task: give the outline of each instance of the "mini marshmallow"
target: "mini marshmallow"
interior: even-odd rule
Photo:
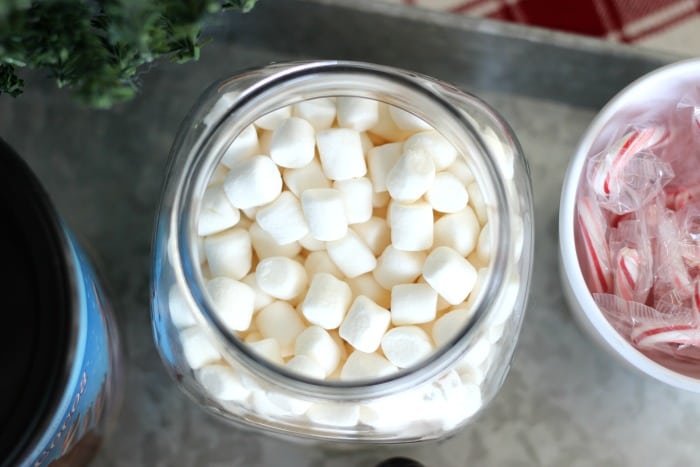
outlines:
[[[465,187],[474,181],[474,176],[471,170],[468,166],[465,160],[459,157],[447,168],[447,171],[455,176]]]
[[[388,245],[378,259],[376,267],[372,273],[374,277],[381,286],[388,290],[399,284],[412,282],[420,276],[422,272],[423,265],[427,256],[424,252],[420,252],[404,251],[396,249],[393,245]]]
[[[357,131],[344,128],[332,128],[318,132],[316,140],[322,167],[326,177],[332,180],[344,180],[363,176],[367,173],[367,169],[364,157],[360,135]]]
[[[512,180],[514,175],[514,155],[512,150],[509,145],[504,144],[496,134],[492,127],[488,126],[484,126],[481,134],[482,138],[501,171],[504,179],[508,180]]]
[[[340,379],[345,381],[354,380],[365,380],[379,378],[390,375],[398,371],[398,368],[385,358],[375,353],[367,353],[355,350],[349,355],[341,371]]]
[[[274,130],[287,119],[291,116],[291,110],[292,110],[290,106],[285,106],[270,112],[260,117],[254,122],[255,126],[261,129],[268,130]]]
[[[332,275],[327,273],[319,273],[314,276],[305,298],[302,303],[300,309],[305,318],[311,323],[319,326],[325,329],[335,329],[342,323],[352,300],[352,292],[350,286]]]
[[[347,280],[354,296],[364,295],[383,308],[389,308],[391,303],[391,295],[390,291],[384,288],[379,284],[371,273],[367,273]]]
[[[273,132],[270,144],[270,156],[273,161],[280,166],[287,168],[301,168],[311,162],[315,154],[315,131],[311,124],[304,119],[292,117],[283,121]]]
[[[294,104],[293,109],[294,116],[306,120],[317,131],[323,130],[331,127],[336,117],[336,107],[334,98],[330,97],[328,98],[318,98],[310,99]]]
[[[266,418],[275,418],[288,417],[291,415],[297,415],[284,403],[275,403],[280,401],[273,402],[269,397],[267,391],[260,389],[256,389],[252,391],[250,398],[252,405],[253,412]]]
[[[207,187],[223,184],[226,176],[229,172],[228,168],[220,163],[214,170],[212,175],[207,184]]]
[[[297,242],[293,242],[285,245],[281,245],[257,223],[250,225],[249,231],[252,247],[259,260],[271,257],[281,256],[288,257],[295,257],[301,250],[301,245]]]
[[[327,273],[332,275],[339,279],[344,278],[344,274],[338,268],[328,254],[327,251],[316,251],[309,253],[305,261],[304,266],[307,272],[307,276],[312,279],[320,273]]]
[[[392,201],[389,206],[389,222],[391,230],[391,240],[394,248],[406,251],[419,251],[431,248],[433,241],[433,211],[431,205],[425,202],[418,202],[411,204],[404,204]]]
[[[268,361],[279,365],[283,364],[282,353],[279,342],[274,338],[263,338],[263,339],[248,343],[249,348],[256,354],[262,357]],[[262,333],[259,334],[264,337]]]
[[[336,98],[337,116],[339,126],[359,131],[365,131],[377,124],[379,117],[378,101],[372,99],[352,97],[340,97]]]
[[[435,319],[437,308],[437,293],[430,285],[421,283],[396,284],[391,290],[391,320],[393,324],[398,326],[403,325],[427,323]]]
[[[301,239],[310,232],[299,201],[293,194],[288,191],[283,191],[273,202],[259,209],[256,215],[256,220],[260,227],[264,230],[280,245],[285,245]]]
[[[327,242],[327,248],[328,254],[335,264],[347,278],[352,278],[373,270],[376,266],[377,262],[375,256],[369,248],[354,231],[348,230],[346,235],[342,238],[338,240]]]
[[[331,188],[331,183],[323,171],[320,164],[317,160],[313,160],[304,167],[296,169],[285,169],[283,176],[284,182],[291,192],[300,197],[303,192],[309,189],[316,188]]]
[[[390,115],[397,127],[403,130],[412,132],[428,130],[432,130],[432,126],[420,117],[400,108],[393,106],[388,106]]]
[[[454,213],[463,210],[467,205],[469,197],[465,187],[455,176],[448,172],[441,172],[436,174],[435,181],[425,194],[425,198],[431,205],[435,211],[446,213]]]
[[[268,391],[266,394],[270,403],[280,408],[290,414],[298,416],[303,415],[311,407],[312,402],[298,397],[284,390],[282,391]]]
[[[345,203],[342,194],[337,190],[330,188],[320,188],[316,189],[308,189],[303,192],[301,196],[301,205],[312,237],[318,240],[325,241],[330,241],[339,239],[346,235],[347,231],[347,220],[345,210]]]
[[[299,239],[299,244],[305,249],[309,251],[318,251],[325,250],[326,246],[325,242],[320,240],[315,239],[310,233]]]
[[[518,271],[511,271],[502,288],[502,297],[498,303],[496,310],[490,317],[490,324],[495,325],[504,324],[514,311],[514,307],[520,293],[520,281]]]
[[[370,150],[374,147],[374,145],[371,139],[366,132],[361,132],[360,135],[363,152],[363,154],[367,155]]]
[[[364,223],[353,224],[352,228],[375,255],[380,255],[390,243],[391,241],[389,226],[385,219],[378,217],[372,217]]]
[[[294,351],[294,343],[298,336],[305,328],[305,327],[299,315],[291,305],[282,301],[277,301],[260,310],[256,316],[255,320],[259,330],[263,337],[275,339],[279,344],[282,357],[293,355]]]
[[[306,413],[307,418],[314,424],[336,427],[352,427],[356,425],[359,419],[359,405],[352,403],[325,402],[321,403],[315,403],[310,407]]]
[[[400,326],[392,329],[387,332],[382,339],[381,344],[382,351],[388,360],[394,365],[400,368],[404,368],[412,366],[418,363],[432,353],[434,349],[430,337],[420,328],[416,326]]]
[[[333,188],[339,191],[342,196],[344,202],[346,218],[348,224],[355,224],[365,222],[371,218],[373,207],[372,203],[373,197],[373,190],[371,181],[365,177],[346,180],[338,180],[333,183]]]
[[[341,359],[341,349],[338,344],[326,330],[318,326],[310,326],[303,331],[297,338],[295,344],[295,356],[306,356],[313,359],[323,370],[323,378],[337,369]]]
[[[253,125],[249,125],[234,139],[226,150],[220,162],[225,166],[230,168],[239,162],[256,154],[259,150],[257,133],[255,128]]]
[[[171,287],[168,294],[168,307],[172,323],[178,328],[184,328],[196,325],[196,320],[179,286],[175,283]]]
[[[463,330],[472,315],[472,311],[466,308],[458,308],[446,313],[434,322],[432,333],[433,340],[436,346],[440,347],[444,345],[455,336]]]
[[[281,256],[265,258],[258,263],[255,273],[257,283],[261,290],[274,297],[284,300],[289,300],[299,296],[303,293],[308,284],[308,280],[306,271],[302,265],[293,259]]]
[[[325,379],[326,373],[324,370],[312,357],[304,355],[295,355],[286,363],[285,367],[290,371],[312,379]]]
[[[354,301],[344,320],[339,329],[339,335],[342,338],[356,349],[365,352],[370,353],[376,351],[379,347],[383,336],[389,326],[391,319],[391,315],[389,311],[381,307],[368,298],[363,296],[358,296]]]
[[[214,235],[206,237],[204,241],[204,248],[210,271],[215,276],[225,276],[238,280],[244,277],[250,270],[252,263],[252,258],[251,239],[250,234],[245,230],[237,227]]]
[[[457,213],[449,214],[443,216],[435,222],[434,229],[434,247],[445,246],[452,248],[462,256],[466,257],[473,251],[477,244],[477,240],[481,231],[478,219],[471,207],[467,206],[465,209]]]
[[[372,148],[368,153],[369,176],[372,181],[374,191],[379,193],[387,191],[386,181],[387,175],[401,157],[403,150],[403,143],[390,143]]]
[[[240,211],[231,204],[222,186],[216,185],[206,189],[202,198],[198,222],[198,235],[204,236],[220,232],[236,225],[240,219]]]
[[[242,402],[246,400],[251,391],[243,385],[241,379],[237,373],[229,366],[221,364],[203,366],[195,374],[196,378],[208,394],[217,400]]]
[[[219,352],[213,345],[209,336],[199,327],[194,326],[180,331],[180,341],[182,348],[183,354],[189,366],[193,369],[198,369],[206,365],[220,360],[221,356]]]
[[[429,254],[425,262],[423,269],[423,275],[427,283],[431,285],[444,299],[453,305],[461,304],[466,298],[473,288],[477,277],[476,269],[464,258],[454,250],[448,247],[438,247]]]
[[[476,252],[477,256],[482,263],[488,263],[491,256],[491,243],[490,224],[487,222],[483,227],[479,235],[478,240]]]
[[[391,106],[382,102],[378,102],[378,121],[369,131],[371,135],[380,137],[382,140],[389,141],[403,141],[410,133],[398,127],[391,116],[390,110]]]
[[[406,203],[413,203],[426,193],[433,183],[436,174],[435,167],[432,157],[426,151],[414,150],[407,150],[404,148],[402,155],[396,163],[389,171],[386,176],[386,183],[387,189],[394,200]]]
[[[244,331],[249,328],[254,310],[255,294],[254,290],[245,283],[225,277],[216,277],[206,282],[206,287],[213,304],[214,310],[224,325],[230,329],[238,331]]]
[[[245,218],[249,219],[251,222],[255,219],[257,212],[260,208],[256,206],[257,207],[252,207],[243,209],[241,210],[243,213]]]
[[[436,170],[440,171],[449,167],[457,158],[458,154],[456,148],[436,131],[427,131],[415,134],[408,138],[404,143],[404,151],[413,150],[424,151],[432,157]]]
[[[487,222],[488,218],[486,205],[484,201],[482,193],[477,183],[474,181],[467,185],[467,189],[469,196],[469,203],[473,208],[479,222],[483,226]]]
[[[238,162],[232,166],[224,182],[224,189],[232,205],[240,209],[244,209],[264,205],[274,200],[280,194],[282,187],[282,179],[277,166],[269,157],[257,155]]]
[[[469,348],[460,362],[466,364],[470,365],[473,367],[479,367],[485,362],[491,353],[492,350],[492,346],[487,336],[484,335],[473,341]]]

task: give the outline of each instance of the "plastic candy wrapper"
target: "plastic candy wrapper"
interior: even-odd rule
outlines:
[[[679,231],[680,253],[685,263],[695,276],[700,273],[700,204],[693,203],[685,206],[677,213],[677,223]]]
[[[607,225],[605,218],[594,200],[590,197],[583,197],[579,200],[577,216],[579,227],[577,232],[581,239],[582,249],[579,253],[579,261],[582,265],[589,289],[593,292],[602,293],[612,291],[612,278],[610,256],[608,246],[606,241]]]
[[[653,280],[653,262],[651,242],[644,222],[639,219],[619,221],[615,229],[611,229],[609,245],[611,255],[614,287],[615,294],[624,299],[645,303],[649,294]]]
[[[683,304],[691,298],[693,287],[691,278],[681,253],[681,238],[675,214],[671,211],[666,211],[659,224],[656,239],[656,250],[654,256],[655,264],[654,305],[658,307],[660,303],[667,303],[677,305]]]
[[[676,116],[681,119],[681,125],[687,125],[691,127],[696,134],[700,135],[700,87],[696,86],[688,92],[682,97],[677,105],[677,112]]]

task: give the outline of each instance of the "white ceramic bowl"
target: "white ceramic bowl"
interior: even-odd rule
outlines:
[[[692,86],[700,86],[700,59],[690,59],[664,66],[638,79],[623,89],[605,105],[589,126],[579,144],[566,173],[561,194],[559,220],[559,249],[560,271],[564,294],[573,315],[583,330],[604,348],[623,362],[647,375],[674,387],[700,393],[700,379],[693,378],[664,367],[642,354],[612,327],[594,301],[584,280],[577,257],[574,236],[574,226],[575,204],[580,180],[588,156],[599,152],[620,123],[664,100],[672,99],[676,101]]]

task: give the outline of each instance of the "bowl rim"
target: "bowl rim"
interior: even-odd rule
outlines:
[[[560,263],[563,269],[561,276],[568,284],[571,293],[566,295],[568,300],[575,299],[575,303],[569,303],[570,307],[583,316],[598,333],[599,337],[616,353],[639,371],[669,385],[700,394],[700,379],[691,377],[670,369],[654,361],[640,352],[621,335],[609,322],[598,308],[585,282],[579,265],[574,238],[574,223],[575,201],[581,175],[589,152],[600,132],[611,118],[626,106],[631,95],[645,88],[656,88],[669,79],[678,78],[689,70],[700,76],[700,58],[691,58],[665,65],[636,79],[616,93],[604,106],[588,126],[580,140],[566,170],[561,193],[559,212],[559,247]]]

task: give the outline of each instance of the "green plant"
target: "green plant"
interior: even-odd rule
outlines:
[[[131,99],[138,90],[138,73],[145,65],[165,56],[179,63],[198,59],[200,47],[206,42],[201,36],[202,25],[206,16],[226,9],[235,8],[246,12],[254,6],[255,0],[0,0],[0,94],[20,95],[25,84],[17,74],[18,69],[25,68],[47,71],[59,88],[68,87],[80,101],[92,107],[110,108],[113,104]]]

